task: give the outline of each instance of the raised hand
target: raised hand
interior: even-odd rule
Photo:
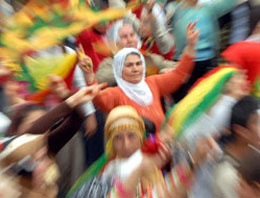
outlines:
[[[194,155],[193,154],[195,165],[199,165],[204,162],[207,158],[211,158],[214,159],[219,155],[221,151],[219,147],[215,141],[212,137],[208,137],[206,138],[202,138],[197,141],[196,148]]]
[[[91,58],[89,56],[85,55],[84,50],[81,44],[77,49],[78,63],[79,67],[83,70],[84,73],[93,73],[93,64]]]
[[[59,76],[51,74],[50,76],[49,74],[49,81],[50,79],[49,87],[52,91],[55,94],[61,99],[63,99],[67,97],[69,94],[70,96],[70,91],[67,86],[64,80]]]
[[[92,100],[99,94],[100,90],[101,90],[107,86],[107,83],[103,83],[101,84],[97,84],[80,89],[80,90],[66,100],[67,104],[72,108],[73,108],[79,105],[87,102]]]
[[[156,2],[155,0],[146,0],[144,3],[144,7],[147,9],[148,13],[152,13],[151,12]]]
[[[200,32],[197,28],[196,30],[195,27],[197,23],[198,22],[190,22],[187,27],[186,29],[186,33],[187,45],[191,46],[195,46],[197,44],[199,37]]]

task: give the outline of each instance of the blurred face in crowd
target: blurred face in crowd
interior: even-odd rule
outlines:
[[[259,123],[260,117],[258,113],[256,112],[254,112],[254,113],[250,115],[250,117],[247,122],[246,127],[241,126],[239,125],[235,126],[235,130],[238,136],[242,137],[244,140],[250,144],[259,148],[260,144],[260,128]]]
[[[124,130],[115,135],[115,136],[113,139],[113,148],[115,153],[118,158],[127,158],[131,156],[134,152],[141,148],[141,140],[139,136],[134,132],[132,131]]]
[[[117,44],[122,48],[126,47],[130,47],[137,48],[138,42],[138,36],[133,28],[134,27],[130,24],[124,24],[119,30],[118,34],[119,36],[119,40]]]
[[[139,56],[140,55],[135,54],[131,54],[129,55],[128,55],[125,61],[124,66],[122,73],[122,78],[126,81],[130,83],[136,84],[140,82],[142,80],[143,74],[143,67],[142,62]]]
[[[231,77],[226,84],[225,89],[225,93],[228,94],[233,97],[237,99],[239,99],[248,94],[249,88],[248,84],[247,77],[246,73],[243,71],[241,71]]]

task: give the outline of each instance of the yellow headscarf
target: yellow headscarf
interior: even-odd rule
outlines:
[[[130,130],[134,132],[140,137],[141,141],[143,140],[143,134],[145,130],[145,126],[143,121],[142,119],[134,108],[130,106],[119,106],[115,108],[109,113],[105,126],[105,136],[107,140],[106,149],[106,153],[111,156],[115,155],[112,144],[113,140],[115,136],[116,135],[123,130]]]

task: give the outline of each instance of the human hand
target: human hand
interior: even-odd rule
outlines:
[[[66,103],[72,108],[73,108],[81,104],[85,103],[94,99],[99,93],[99,91],[107,86],[107,83],[103,83],[101,84],[96,84],[91,86],[85,87],[81,89],[73,95],[66,100]]]
[[[144,143],[144,147],[143,145],[142,152],[146,155],[144,156],[149,156],[149,160],[151,160],[151,164],[155,164],[158,168],[161,168],[166,165],[169,160],[170,160],[172,155],[172,151],[168,143],[169,142],[165,143],[158,138],[154,139],[147,139]]]
[[[197,44],[199,37],[200,32],[197,28],[196,30],[195,27],[197,23],[198,22],[190,22],[187,27],[186,30],[186,36],[187,42],[187,46],[193,46],[193,47]]]
[[[207,158],[215,159],[221,151],[215,140],[211,137],[205,137],[207,138],[202,138],[197,141],[195,152],[193,155],[194,159],[193,158],[195,165],[199,165],[204,162]]]
[[[57,95],[60,99],[63,99],[70,95],[70,91],[67,86],[65,82],[60,76],[51,74],[50,76],[49,74],[49,80],[50,80],[49,84],[49,88],[51,89],[53,93]]]
[[[155,0],[146,0],[144,3],[144,7],[147,9],[148,13],[151,13],[154,6],[156,2]]]
[[[77,52],[78,60],[78,64],[80,68],[81,68],[83,72],[87,74],[89,73],[93,73],[93,64],[91,58],[89,56],[85,55],[84,50],[82,46],[83,45],[79,45],[79,49],[78,47],[76,51]]]

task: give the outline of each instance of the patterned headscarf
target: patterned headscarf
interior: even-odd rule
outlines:
[[[113,150],[112,143],[115,136],[121,131],[126,130],[130,130],[135,133],[139,136],[141,141],[143,140],[143,135],[145,130],[145,126],[143,121],[142,119],[134,108],[130,106],[118,106],[111,111],[108,116],[107,119],[105,126],[105,136],[107,140],[106,151],[107,154],[111,156],[115,154]]]

